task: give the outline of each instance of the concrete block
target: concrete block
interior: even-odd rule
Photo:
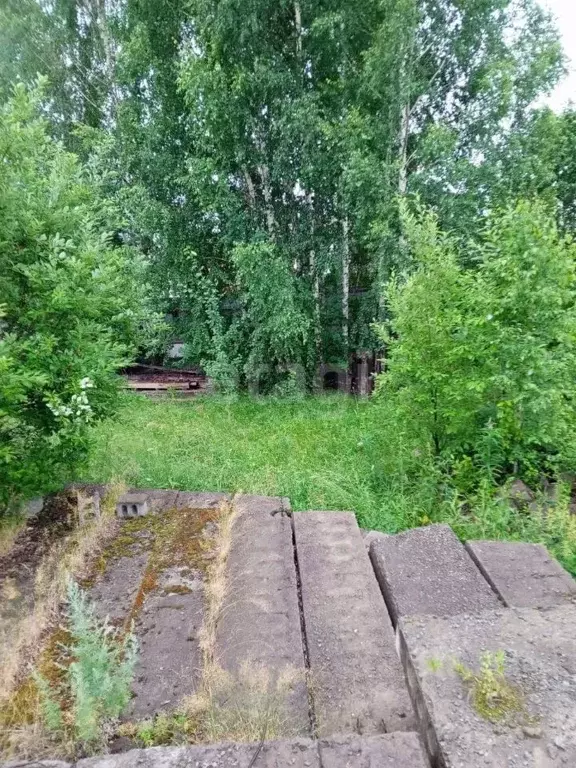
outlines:
[[[320,768],[320,763],[317,744],[307,739],[299,739],[289,741],[267,742],[260,748],[259,744],[234,743],[230,742],[212,745],[183,747],[157,747],[133,750],[122,754],[110,755],[83,759],[76,764],[76,768],[248,768],[253,764],[260,768]]]
[[[419,614],[446,615],[495,609],[500,605],[499,600],[449,526],[443,525],[429,525],[383,539],[374,540],[370,548],[370,555],[375,572],[394,625],[400,617]]]
[[[192,509],[208,509],[217,508],[223,503],[231,501],[231,495],[223,493],[188,492],[180,491],[177,496],[175,504],[176,508],[181,509],[185,508]]]
[[[247,666],[265,670],[270,678],[270,684],[274,689],[279,678],[291,677],[294,682],[282,694],[289,735],[304,735],[310,732],[304,657],[293,546],[291,521],[287,514],[289,505],[286,499],[252,496],[239,496],[234,499],[235,515],[226,572],[227,589],[216,633],[216,657],[219,664],[237,680],[242,677],[242,668]]]
[[[128,518],[141,517],[147,515],[149,510],[148,501],[148,497],[146,493],[127,493],[120,498],[116,506],[116,512],[118,517],[123,518]]]
[[[388,734],[368,737],[354,736],[344,736],[333,739],[319,741],[319,748],[322,768],[390,768],[429,768],[429,764],[417,734],[409,732],[395,732]]]
[[[301,583],[305,630],[310,666],[311,688],[319,735],[323,737],[347,732],[368,735],[414,728],[413,714],[395,647],[394,633],[355,519],[351,512],[294,512],[294,529]]]
[[[410,687],[421,722],[421,733],[433,765],[502,768],[556,768],[576,766],[576,610],[571,606],[563,605],[546,610],[505,608],[473,614],[440,617],[416,616],[401,619],[399,625],[400,645]],[[477,672],[483,652],[501,652],[505,653],[505,678],[518,693],[522,704],[521,710],[495,723],[483,718],[474,708],[469,686],[454,669],[456,661]]]
[[[507,606],[521,607],[544,608],[576,600],[576,582],[549,554],[544,546],[537,544],[497,541],[470,541],[466,546],[471,556],[484,576]]]

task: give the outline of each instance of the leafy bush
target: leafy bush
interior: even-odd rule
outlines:
[[[128,362],[150,331],[155,315],[147,312],[144,265],[106,230],[109,212],[76,157],[48,136],[45,123],[36,115],[36,94],[17,86],[12,99],[0,109],[0,208],[2,212],[0,228],[0,471],[0,513],[20,497],[55,489],[82,458],[86,448],[86,425],[110,412],[117,401],[117,369]]]
[[[499,481],[511,474],[524,476],[529,482],[572,465],[574,454],[573,428],[575,422],[573,377],[576,333],[574,245],[559,236],[553,220],[539,204],[524,203],[492,215],[477,242],[466,245],[466,256],[474,254],[476,269],[463,269],[462,246],[439,230],[433,213],[404,211],[405,233],[414,259],[414,271],[407,277],[391,281],[387,293],[391,322],[379,330],[389,349],[389,369],[379,379],[379,394],[386,397],[397,424],[410,430],[422,453],[431,449],[437,463],[449,471],[452,482],[464,490],[473,490],[481,476]]]
[[[118,632],[106,622],[100,622],[86,596],[74,581],[70,580],[68,588],[68,621],[72,642],[66,650],[71,660],[67,667],[64,687],[56,689],[40,676],[36,676],[46,728],[57,736],[68,735],[84,750],[101,746],[105,742],[104,727],[107,721],[117,719],[129,703],[133,676],[137,653],[136,638],[130,632],[121,638]],[[71,702],[71,719],[63,710],[62,702]]]

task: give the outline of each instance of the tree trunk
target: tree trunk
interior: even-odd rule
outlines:
[[[272,200],[272,190],[270,182],[269,170],[267,165],[264,164],[259,167],[259,172],[262,184],[262,189],[265,205],[266,222],[269,235],[271,240],[275,240],[276,232],[276,223]]]
[[[348,360],[349,344],[349,281],[350,259],[349,221],[346,215],[342,222],[342,233],[343,237],[342,246],[342,327],[343,345],[345,353],[345,359]]]
[[[407,189],[407,180],[408,176],[407,159],[409,134],[410,112],[410,106],[407,101],[402,108],[401,118],[400,139],[399,164],[399,181],[398,186],[400,196],[405,196]]]
[[[295,0],[294,6],[295,24],[297,38],[296,39],[296,51],[299,58],[302,53],[302,26],[301,7],[299,1]]]

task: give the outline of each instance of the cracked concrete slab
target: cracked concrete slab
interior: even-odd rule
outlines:
[[[369,561],[359,529],[352,513],[311,511],[294,513],[295,536],[301,581],[306,638],[309,657],[312,692],[319,736],[328,736],[339,733],[373,734],[414,729],[415,722],[400,663],[396,653],[393,629]]]
[[[122,624],[130,612],[138,592],[148,561],[148,553],[144,552],[131,556],[122,556],[107,564],[106,569],[101,577],[90,590],[89,595],[95,606],[97,616],[101,619],[108,617],[113,624],[118,625]]]
[[[216,633],[216,658],[220,665],[236,679],[245,665],[264,668],[272,677],[274,686],[280,677],[293,676],[294,681],[285,697],[286,718],[295,734],[308,734],[310,728],[304,659],[292,538],[291,520],[286,514],[286,500],[267,497],[241,496],[234,499],[235,516],[227,565],[227,589]]]
[[[163,585],[164,594],[152,594],[148,596],[140,613],[135,628],[140,647],[133,685],[134,697],[131,702],[128,713],[132,717],[149,717],[160,711],[175,709],[184,696],[194,694],[200,682],[202,670],[202,657],[199,644],[199,633],[203,619],[204,599],[201,579],[198,589],[183,593],[170,593],[169,586]]]

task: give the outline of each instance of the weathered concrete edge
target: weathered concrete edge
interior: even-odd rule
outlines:
[[[193,745],[185,747],[154,747],[81,759],[75,763],[56,760],[34,760],[34,768],[138,768],[187,768],[193,766],[200,768],[223,766],[238,768],[248,768],[257,756],[260,765],[281,768],[339,768],[353,764],[381,765],[397,768],[428,768],[428,762],[418,736],[415,732],[395,732],[376,736],[365,737],[356,735],[342,736],[319,740],[300,738],[283,741],[270,741],[262,743],[243,743],[225,742],[207,745]],[[0,764],[0,768],[30,768],[30,762],[21,760]]]
[[[401,628],[402,618],[396,629],[396,636],[397,648],[404,671],[406,684],[416,716],[421,741],[425,748],[430,764],[436,768],[445,768],[440,746],[429,708],[429,704],[420,685],[418,675],[412,661],[408,647]]]

